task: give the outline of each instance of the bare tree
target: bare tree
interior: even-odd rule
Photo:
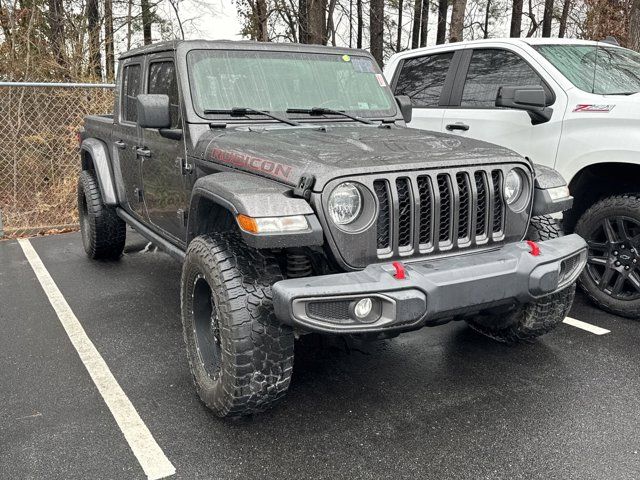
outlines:
[[[398,18],[397,29],[396,52],[400,52],[402,45],[401,46],[402,40],[402,30],[403,24],[402,26],[403,8],[403,0],[398,0]]]
[[[357,12],[357,40],[356,45],[358,49],[362,48],[363,34],[363,9],[362,0],[356,0]]]
[[[384,26],[384,0],[370,0],[370,51],[373,56],[381,67],[383,66]]]
[[[521,36],[522,23],[523,7],[523,0],[513,0],[512,5],[512,13],[510,29],[510,37],[514,37],[517,38]]]
[[[629,39],[628,46],[636,51],[640,51],[640,0],[634,0],[632,4],[631,9],[629,27]]]
[[[486,8],[485,11],[485,15],[483,33],[483,37],[484,39],[488,39],[489,37],[488,33],[489,27],[490,11],[491,5],[491,0],[487,0]]]
[[[105,50],[105,62],[106,80],[111,83],[114,79],[115,60],[114,49],[113,15],[113,4],[112,0],[104,0],[104,30],[105,34],[104,38]]]
[[[48,4],[49,10],[48,14],[49,32],[49,38],[50,44],[54,57],[59,65],[64,66],[65,60],[65,54],[64,49],[65,45],[64,41],[65,37],[64,28],[64,8],[62,0],[49,0]]]
[[[422,11],[421,15],[420,28],[420,47],[426,46],[427,40],[428,29],[429,11],[429,0],[423,0],[421,9]]]
[[[415,0],[414,4],[413,15],[412,35],[411,48],[418,48],[420,39],[421,13],[422,15],[422,0]]]
[[[553,13],[554,4],[553,0],[545,0],[542,27],[542,37],[550,37],[551,33]]]
[[[464,17],[467,1],[465,0],[452,0],[452,11],[450,29],[449,42],[458,42],[463,40]]]
[[[143,39],[144,45],[148,45],[152,43],[152,35],[151,31],[152,27],[152,15],[149,0],[141,0],[141,12],[143,31]]]
[[[564,0],[563,7],[560,20],[559,31],[559,38],[564,38],[566,32],[568,19],[572,4],[571,0]]]
[[[439,0],[438,5],[438,16],[437,25],[436,44],[441,44],[445,43],[446,31],[447,20],[448,4],[448,0]]]
[[[88,71],[90,76],[95,79],[101,80],[102,75],[100,41],[100,15],[98,3],[98,0],[87,0],[87,21],[89,40],[89,67]]]

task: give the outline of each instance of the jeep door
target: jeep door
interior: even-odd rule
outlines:
[[[444,86],[453,81],[455,70],[454,52],[447,52],[443,53],[433,53],[407,58],[401,61],[392,80],[392,89],[395,95],[405,95],[410,98],[413,106],[413,116],[409,126],[426,130],[441,131],[443,118],[448,99],[442,93],[450,90]]]
[[[554,165],[562,130],[562,123],[567,101],[566,95],[557,85],[547,82],[533,67],[533,60],[523,58],[524,52],[517,52],[503,48],[478,48],[464,50],[454,83],[449,105],[444,113],[443,131],[495,143],[509,148],[530,159],[534,162],[550,166]],[[534,125],[528,113],[521,110],[495,107],[496,95],[500,86],[531,86],[540,84],[545,90],[548,106],[554,109],[551,121]]]
[[[186,219],[188,204],[186,184],[187,179],[183,172],[183,164],[186,153],[183,138],[183,129],[181,103],[174,58],[165,53],[149,56],[145,85],[147,94],[164,94],[169,96],[171,125],[166,129],[142,129],[142,144],[145,152],[141,159],[145,203],[150,222],[159,229],[170,235],[180,242],[186,241]]]
[[[117,110],[119,114],[114,125],[112,150],[115,177],[119,185],[119,192],[124,193],[126,206],[130,212],[141,219],[145,217],[144,206],[142,199],[142,180],[140,166],[140,159],[137,154],[137,149],[140,144],[141,133],[137,123],[137,97],[142,87],[142,74],[143,68],[142,57],[135,57],[124,61],[120,75],[118,98],[119,104]]]

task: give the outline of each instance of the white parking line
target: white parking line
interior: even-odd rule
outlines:
[[[30,242],[26,239],[19,239],[20,245],[67,334],[117,423],[134,454],[149,480],[161,479],[175,474],[175,468],[165,455],[142,420],[81,325],[79,321],[71,309]]]
[[[610,333],[610,330],[605,329],[570,317],[566,317],[563,322],[567,324],[584,330],[597,335],[602,335]]]

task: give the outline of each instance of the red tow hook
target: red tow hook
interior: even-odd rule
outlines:
[[[396,261],[392,263],[392,264],[395,269],[395,274],[393,275],[395,279],[402,280],[406,278],[406,273],[404,265],[400,262]]]
[[[526,242],[530,248],[530,253],[532,256],[536,256],[536,257],[540,255],[540,249],[539,245],[535,242],[530,240],[527,240]]]

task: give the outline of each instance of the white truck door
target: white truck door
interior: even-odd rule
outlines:
[[[562,122],[566,106],[566,94],[550,79],[545,79],[533,68],[534,60],[522,58],[525,53],[497,47],[467,50],[458,70],[449,106],[445,112],[442,125],[443,131],[490,142],[507,147],[530,159],[534,162],[552,167],[555,161],[562,130]],[[524,111],[494,107],[498,88],[502,86],[530,86],[542,85],[546,92],[548,105],[553,109],[552,118],[549,122],[533,125],[529,114]]]
[[[412,120],[408,126],[425,130],[441,131],[444,112],[443,100],[441,98],[454,55],[454,51],[442,53],[426,54],[400,60],[394,78],[390,79],[395,95],[406,95],[411,99],[413,107]]]

